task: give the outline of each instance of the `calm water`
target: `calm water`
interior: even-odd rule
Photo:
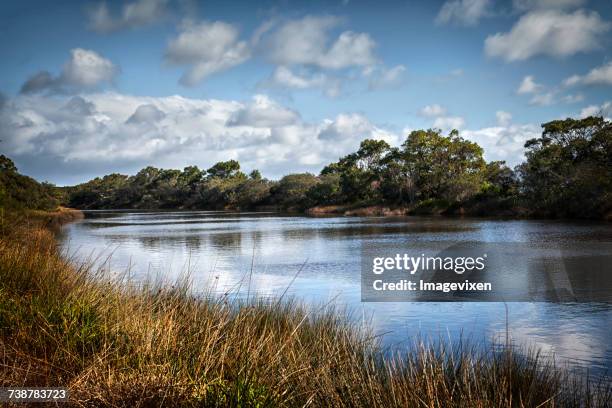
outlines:
[[[255,213],[189,212],[105,212],[88,212],[84,221],[66,226],[61,235],[64,248],[75,256],[96,259],[114,271],[128,271],[135,280],[158,275],[172,281],[188,270],[196,289],[212,288],[219,293],[256,293],[263,296],[279,295],[285,291],[315,306],[331,301],[341,306],[348,306],[354,316],[366,319],[383,338],[386,345],[397,348],[421,338],[457,340],[462,337],[484,344],[505,339],[506,311],[504,303],[476,302],[429,303],[422,302],[364,303],[360,301],[360,262],[363,249],[396,242],[399,248],[421,248],[446,242],[515,243],[534,250],[507,266],[510,273],[520,274],[530,258],[554,259],[590,250],[590,255],[611,256],[605,245],[612,244],[612,224],[421,218],[356,218],[348,217],[314,218]],[[612,372],[612,305],[600,303],[521,303],[507,303],[510,335],[514,343],[538,347],[560,361],[566,361],[594,372]],[[530,279],[538,279],[530,261]],[[605,268],[612,274],[612,265],[606,264]]]

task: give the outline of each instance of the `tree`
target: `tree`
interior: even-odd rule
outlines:
[[[285,208],[306,208],[313,204],[307,200],[307,192],[318,182],[317,177],[309,173],[299,173],[285,176],[275,185],[271,188],[271,199],[273,203],[276,203]]]
[[[590,117],[579,120],[569,119],[552,121],[542,125],[543,132],[541,137],[529,140],[525,144],[527,161],[519,166],[518,170],[522,183],[522,191],[530,206],[541,214],[568,217],[584,217],[588,218],[604,216],[612,211],[612,123],[600,117]]]
[[[318,177],[318,182],[311,187],[307,192],[306,195],[308,202],[319,205],[328,205],[340,203],[342,200],[340,184],[340,175],[337,173],[332,173],[330,174],[323,174]]]
[[[515,172],[505,164],[505,161],[494,161],[487,163],[484,172],[484,182],[482,188],[482,192],[489,195],[501,196],[505,197],[515,195],[518,191],[518,179]]]
[[[0,171],[7,172],[17,172],[17,169],[13,161],[9,158],[4,155],[0,155]]]
[[[412,131],[402,146],[401,157],[407,167],[404,172],[414,185],[417,200],[438,199],[454,202],[463,200],[478,192],[481,186],[485,165],[482,148],[477,144],[461,138],[455,129],[447,136],[443,136],[438,130],[430,130]]]
[[[362,141],[357,152],[345,156],[336,163],[324,168],[321,174],[328,174],[335,173],[340,174],[340,183],[342,194],[347,201],[368,200],[375,200],[378,196],[378,192],[385,156],[390,152],[390,146],[386,141],[367,139]]]
[[[46,210],[53,209],[59,204],[54,195],[54,187],[46,184],[42,184],[31,178],[18,173],[16,167],[11,159],[3,155],[0,155],[0,208],[21,209],[42,209]]]
[[[222,161],[217,163],[207,170],[208,177],[213,178],[220,178],[225,179],[240,176],[240,175],[245,176],[240,171],[240,165],[238,161],[234,160],[230,160],[228,161]]]
[[[262,176],[259,170],[255,169],[249,173],[249,178],[253,180],[261,180],[262,178]]]

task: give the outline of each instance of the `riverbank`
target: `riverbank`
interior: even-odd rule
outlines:
[[[510,203],[501,203],[497,201],[493,204],[486,201],[482,202],[466,203],[462,205],[456,204],[450,204],[442,200],[428,200],[413,206],[396,206],[380,204],[362,204],[358,203],[352,204],[317,206],[306,209],[305,214],[311,216],[337,215],[352,216],[405,216],[409,215],[434,216],[462,216],[515,218],[520,219],[535,216],[526,209]]]
[[[407,356],[386,356],[367,328],[354,325],[344,314],[328,306],[312,311],[291,300],[274,301],[252,300],[247,303],[235,301],[231,297],[193,296],[187,283],[169,284],[151,282],[139,287],[115,280],[85,263],[77,263],[62,257],[47,226],[38,217],[9,223],[0,238],[0,315],[2,356],[0,373],[3,385],[64,385],[69,387],[73,405],[92,406],[179,405],[192,406],[403,406],[459,407],[472,406],[604,406],[612,401],[610,391],[597,393],[566,373],[531,354],[508,349],[477,351],[469,346],[435,348],[417,344]]]

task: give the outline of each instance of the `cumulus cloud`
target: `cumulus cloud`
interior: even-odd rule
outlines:
[[[498,125],[501,126],[507,126],[511,123],[512,119],[512,115],[508,112],[502,111],[497,111],[496,114],[496,120]]]
[[[612,102],[608,101],[600,105],[591,105],[586,107],[582,109],[579,116],[583,118],[591,116],[602,116],[609,119],[609,121],[612,116]]]
[[[269,88],[292,89],[296,90],[315,89],[319,89],[327,96],[333,98],[338,96],[341,91],[341,81],[337,78],[333,77],[321,72],[312,73],[307,70],[301,70],[297,72],[286,66],[278,66],[268,79],[260,84],[264,87]]]
[[[161,120],[165,117],[165,113],[152,104],[145,104],[139,106],[130,117],[126,121],[127,124],[142,124],[140,123],[151,124],[157,122]]]
[[[484,150],[485,159],[489,161],[500,160],[504,160],[510,166],[515,166],[524,160],[524,145],[527,140],[539,137],[541,133],[540,127],[533,124],[528,124],[522,125],[509,123],[499,124],[497,126],[473,130],[465,130],[460,134],[464,137],[479,144]]]
[[[545,55],[557,57],[564,57],[601,48],[601,38],[610,30],[610,24],[602,19],[597,12],[580,10],[570,13],[558,10],[536,10],[523,15],[508,33],[498,33],[488,37],[485,41],[485,51],[488,56],[501,58],[507,61],[515,61],[524,60],[537,55]]]
[[[439,104],[431,104],[423,107],[417,114],[420,116],[434,119],[432,126],[432,128],[441,130],[445,132],[455,129],[459,130],[465,127],[465,119],[458,116],[451,116],[447,115],[447,109]]]
[[[288,66],[293,65],[305,65],[328,69],[339,69],[357,66],[369,66],[377,62],[374,52],[376,45],[375,41],[366,33],[358,33],[351,31],[344,31],[335,38],[331,38],[331,31],[340,25],[341,20],[331,16],[307,16],[300,19],[286,21],[269,35],[266,46],[270,60],[276,64]]]
[[[240,64],[250,58],[250,52],[247,42],[239,40],[239,31],[235,26],[221,21],[211,22],[194,22],[188,21],[182,24],[179,35],[170,41],[166,49],[165,60],[174,65],[186,66],[187,70],[181,78],[180,83],[187,86],[195,86],[207,77],[217,72],[223,71]]]
[[[479,20],[488,14],[491,3],[490,0],[447,0],[443,5],[434,21],[438,24],[442,24],[455,23],[461,25],[469,26],[477,24]]]
[[[589,85],[612,85],[612,62],[610,62],[601,66],[594,68],[585,75],[584,76],[576,75],[569,77],[563,81],[563,86],[572,86],[580,84]]]
[[[78,48],[71,50],[71,57],[64,65],[61,72],[58,76],[54,76],[46,71],[39,72],[30,77],[21,87],[21,93],[51,92],[52,93],[66,93],[75,92],[84,89],[89,89],[94,88],[103,83],[110,83],[118,72],[118,68],[109,60],[94,51]]]
[[[402,83],[406,68],[404,65],[398,65],[389,69],[384,67],[373,70],[368,75],[370,78],[368,86],[368,90],[375,90],[389,88],[396,88]]]
[[[536,83],[536,82],[533,76],[525,76],[517,90],[517,94],[531,95],[529,102],[530,105],[537,106],[548,106],[562,102],[569,104],[580,102],[584,99],[584,95],[579,93],[562,95],[562,88],[556,87],[548,89],[543,85]]]
[[[96,112],[95,105],[87,100],[80,96],[74,96],[60,109],[75,114],[84,116],[88,116],[92,115]]]
[[[245,105],[238,110],[232,113],[227,123],[228,126],[245,126],[259,128],[287,126],[297,124],[300,118],[296,112],[280,105],[273,101],[265,95],[255,95],[253,99],[252,103]]]
[[[463,129],[465,126],[465,122],[464,118],[456,116],[441,116],[436,118],[433,124],[433,128],[442,130],[443,132],[447,132],[454,129],[459,130]]]
[[[529,76],[525,76],[521,82],[517,91],[518,94],[526,94],[535,93],[543,89],[542,85],[535,82],[535,78],[530,75]]]
[[[551,105],[556,102],[555,101],[555,92],[551,91],[551,92],[538,93],[536,94],[530,99],[529,104],[532,105],[543,106],[547,106]]]
[[[106,2],[102,2],[89,9],[88,13],[89,23],[89,27],[96,32],[106,33],[123,29],[130,29],[145,26],[153,23],[164,17],[167,13],[167,6],[168,0],[136,0],[123,5],[119,14],[113,16]]]
[[[419,115],[426,117],[436,117],[445,115],[447,112],[446,108],[438,104],[433,104],[431,105],[427,105],[422,108],[419,112]]]
[[[373,124],[363,115],[346,113],[314,123],[304,122],[296,112],[277,103],[265,96],[259,95],[247,102],[185,98],[180,96],[158,97],[141,97],[108,92],[69,97],[65,96],[21,95],[10,100],[0,112],[0,137],[3,141],[3,150],[17,161],[18,165],[29,175],[58,182],[78,182],[91,177],[112,172],[133,172],[147,165],[181,168],[192,163],[205,168],[220,160],[235,159],[240,161],[246,169],[258,168],[269,177],[277,177],[289,172],[300,171],[318,172],[323,166],[356,149],[364,138],[384,139],[393,143],[399,142],[397,134]]]
[[[398,137],[393,133],[380,128],[374,125],[364,116],[360,114],[340,114],[333,120],[325,120],[319,132],[318,137],[320,140],[338,143],[349,141],[351,145],[356,140],[361,140],[369,138],[384,140],[389,143],[394,144],[398,142]]]

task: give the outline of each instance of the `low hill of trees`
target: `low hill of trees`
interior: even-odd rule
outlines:
[[[40,183],[29,177],[19,174],[17,169],[13,161],[4,155],[0,155],[0,208],[11,210],[33,209],[40,210],[49,210],[54,209],[58,206],[59,202],[57,195],[58,191],[53,185],[46,183]]]
[[[299,211],[316,206],[339,206],[352,207],[380,205],[405,209],[408,213],[434,213],[484,215],[523,215],[575,218],[609,218],[612,214],[612,123],[600,117],[558,120],[543,124],[543,135],[526,143],[526,161],[513,169],[501,161],[486,162],[483,157],[483,149],[477,144],[461,137],[456,130],[445,136],[438,130],[419,130],[411,132],[400,147],[393,147],[381,140],[364,140],[356,151],[323,168],[319,176],[307,173],[289,174],[277,181],[267,180],[256,170],[246,175],[236,160],[219,162],[205,171],[193,165],[180,170],[146,167],[133,176],[112,174],[63,190],[65,204],[80,209],[233,209],[240,210],[264,208]],[[34,205],[42,206],[52,202],[47,187],[27,178],[23,178],[28,185],[20,185],[10,196],[9,202],[17,202],[23,198]],[[3,174],[15,178],[16,171],[4,169]],[[27,197],[21,197],[18,192],[29,191]],[[13,189],[5,181],[6,191]]]

